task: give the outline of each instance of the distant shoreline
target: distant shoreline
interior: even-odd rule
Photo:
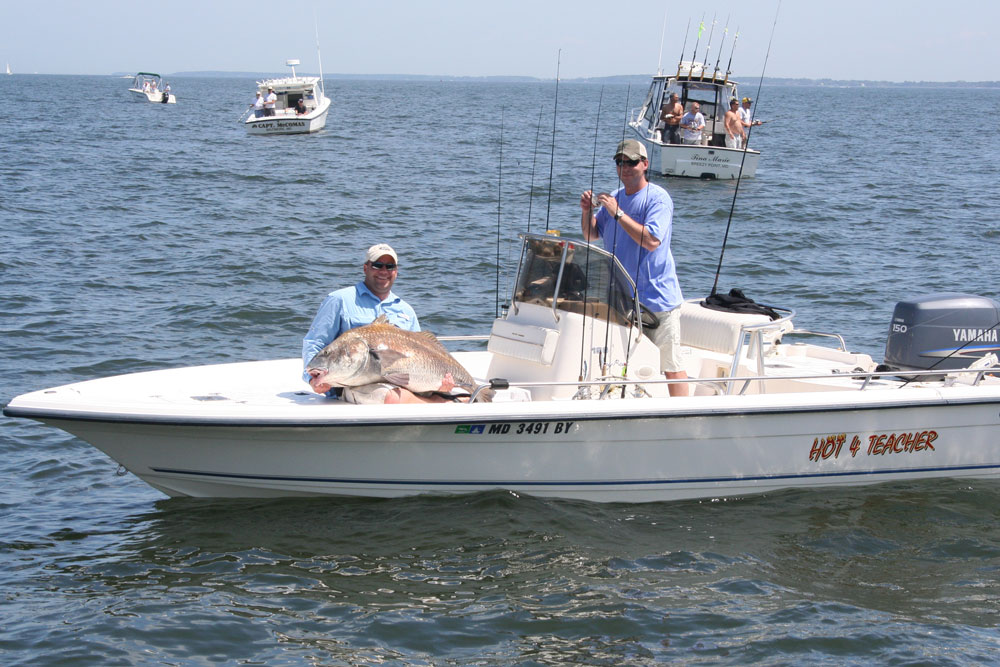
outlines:
[[[764,77],[762,83],[774,85],[820,87],[886,87],[935,88],[1000,88],[1000,81],[953,81],[949,82],[927,81],[910,81],[898,82],[879,80],[855,80]],[[524,76],[476,76],[326,73],[323,77],[327,80],[371,80],[457,82],[528,83],[552,83],[555,79]],[[181,71],[161,76],[165,77],[202,77],[257,79],[284,77],[288,73],[205,71]],[[562,83],[620,84],[647,85],[651,74],[635,74],[595,77],[561,78]],[[761,81],[759,76],[732,76],[734,80],[743,85],[756,85]],[[112,72],[111,76],[117,77],[134,74],[129,72]],[[318,74],[299,73],[300,76],[318,76]]]

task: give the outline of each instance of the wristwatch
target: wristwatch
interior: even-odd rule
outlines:
[[[623,210],[619,207],[614,215],[614,219],[616,222],[620,221],[624,214]]]

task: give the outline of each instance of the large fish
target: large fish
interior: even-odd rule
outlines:
[[[381,315],[372,323],[345,332],[315,355],[307,365],[307,372],[324,383],[336,386],[353,387],[383,382],[406,388],[415,393],[439,391],[446,373],[451,373],[455,385],[471,393],[476,389],[476,382],[466,370],[430,332],[413,332],[401,329],[391,324],[386,316]],[[480,395],[480,400],[490,401],[492,391],[485,390]]]

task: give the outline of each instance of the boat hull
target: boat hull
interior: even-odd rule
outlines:
[[[146,92],[136,89],[128,89],[132,100],[140,102],[163,103],[163,96],[165,93],[159,91],[155,92]],[[170,93],[167,104],[176,104],[176,96]]]
[[[715,146],[672,144],[665,144],[645,137],[637,132],[636,137],[645,145],[649,158],[650,171],[661,176],[671,176],[707,179],[732,180],[741,177],[746,178],[755,176],[760,157],[760,151],[735,149]]]
[[[246,119],[245,126],[249,135],[269,135],[304,134],[316,132],[322,130],[325,126],[330,104],[329,99],[325,99],[321,105],[312,113],[297,116],[293,113],[280,113],[274,116],[269,116],[258,118],[252,116]]]
[[[606,502],[643,502],[742,496],[789,488],[851,486],[899,480],[1000,477],[1000,388],[963,387],[805,393],[801,395],[707,396],[633,400],[520,402],[405,406],[360,406],[322,398],[294,386],[268,396],[256,395],[252,383],[256,372],[265,378],[278,369],[292,378],[301,362],[291,360],[164,371],[189,380],[221,375],[233,378],[233,388],[184,398],[155,389],[140,403],[112,414],[90,398],[75,408],[59,401],[88,395],[86,383],[16,397],[4,411],[9,416],[33,418],[72,433],[96,447],[146,482],[170,496],[215,497],[267,497],[317,495],[393,497],[421,494],[457,494],[499,489],[539,496]],[[134,376],[156,388],[165,386],[151,372]],[[250,383],[243,396],[234,387]]]

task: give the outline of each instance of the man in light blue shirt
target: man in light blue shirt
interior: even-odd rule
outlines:
[[[668,379],[687,379],[680,355],[680,306],[683,301],[671,248],[673,202],[665,189],[647,181],[648,158],[645,146],[637,140],[629,139],[619,143],[614,157],[622,187],[610,194],[585,191],[580,198],[582,230],[585,240],[601,239],[606,249],[614,254],[636,283],[639,301],[651,311],[657,320],[657,326],[647,333],[660,350],[660,369]],[[684,396],[688,394],[687,383],[669,384],[670,396]],[[595,216],[593,210],[599,207]]]
[[[368,249],[363,267],[364,279],[353,286],[331,292],[322,303],[303,342],[302,353],[304,367],[321,350],[346,331],[372,323],[380,315],[386,315],[391,323],[405,330],[420,331],[418,319],[412,307],[391,291],[398,273],[397,253],[387,244],[377,244]],[[324,393],[331,388],[323,384],[324,390],[314,386],[318,393]],[[310,375],[303,371],[303,379],[312,384]]]
[[[304,368],[317,353],[346,331],[372,323],[379,315],[386,315],[391,324],[410,331],[420,331],[418,319],[412,307],[391,291],[398,274],[398,261],[396,252],[389,245],[382,243],[370,247],[366,252],[363,268],[364,280],[353,286],[331,292],[322,303],[302,344],[302,356]],[[445,399],[435,396],[418,396],[400,387],[380,383],[351,389],[345,392],[345,399],[359,403],[439,402]],[[304,370],[302,378],[318,393],[333,396],[339,394],[332,385],[319,382]],[[446,392],[452,390],[451,377],[448,373],[441,390]]]

